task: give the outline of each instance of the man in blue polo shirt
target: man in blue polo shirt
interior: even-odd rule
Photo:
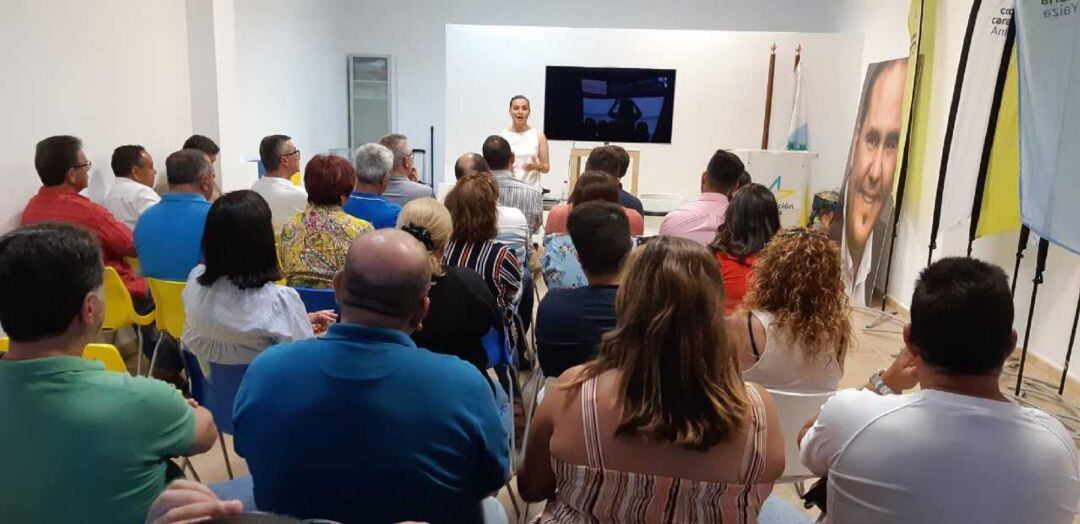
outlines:
[[[416,346],[410,337],[426,316],[431,269],[426,249],[415,238],[399,230],[387,229],[360,236],[350,248],[344,268],[334,278],[334,289],[341,308],[340,321],[320,337],[270,347],[252,362],[243,379],[234,404],[235,450],[246,459],[253,477],[255,502],[260,510],[306,518],[318,517],[344,522],[481,522],[481,502],[505,484],[509,469],[509,439],[501,424],[491,387],[474,366],[454,356],[437,354]]]
[[[377,229],[386,228],[394,228],[401,207],[381,196],[386,190],[390,180],[389,175],[393,167],[394,155],[387,147],[374,143],[369,143],[360,147],[355,158],[356,180],[355,188],[343,208],[346,213],[369,222]]]
[[[141,215],[134,231],[134,241],[144,276],[165,280],[186,281],[189,273],[201,260],[201,241],[210,204],[209,200],[214,189],[214,176],[212,166],[206,154],[196,149],[185,149],[169,155],[166,161],[166,167],[169,190],[158,204],[154,205]]]

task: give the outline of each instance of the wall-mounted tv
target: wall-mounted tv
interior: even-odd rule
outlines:
[[[670,69],[607,68],[548,66],[546,70],[544,132],[548,139],[557,140],[646,143],[671,143],[676,70]]]

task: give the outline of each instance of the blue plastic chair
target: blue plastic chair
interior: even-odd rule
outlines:
[[[207,362],[205,366],[194,354],[186,349],[182,351],[185,368],[188,374],[192,398],[211,413],[218,430],[229,478],[233,479],[233,475],[225,444],[221,433],[233,435],[233,403],[248,365],[230,365]]]
[[[332,310],[336,313],[340,313],[333,289],[319,289],[294,287],[303,302],[308,313],[326,310]]]

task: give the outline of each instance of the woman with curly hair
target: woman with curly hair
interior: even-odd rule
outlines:
[[[782,230],[758,255],[751,288],[740,309],[727,319],[731,342],[736,346],[743,379],[769,388],[791,392],[812,393],[836,390],[843,373],[843,361],[852,339],[848,300],[842,280],[840,255],[836,245],[823,235],[804,228]]]

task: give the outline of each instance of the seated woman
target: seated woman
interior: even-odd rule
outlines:
[[[331,310],[308,314],[297,292],[293,289],[276,283],[281,277],[275,250],[270,208],[262,197],[249,189],[225,194],[212,205],[208,214],[202,240],[202,247],[205,263],[197,266],[190,273],[182,295],[186,316],[182,342],[184,347],[202,359],[221,364],[247,364],[270,345],[311,337],[324,330],[337,317]]]
[[[769,189],[759,184],[749,184],[734,192],[726,211],[724,223],[719,227],[716,238],[710,246],[718,263],[724,280],[725,298],[725,314],[730,315],[741,303],[747,291],[758,252],[763,248],[780,228],[778,207],[775,198]]]
[[[575,205],[594,200],[604,200],[619,204],[619,184],[618,179],[600,171],[587,171],[578,178],[566,204],[555,205],[549,212],[544,230],[545,235],[567,233],[567,220],[570,212]],[[644,226],[643,217],[635,210],[628,208],[624,208],[629,221],[632,236],[640,236],[644,234]]]
[[[527,501],[549,501],[537,522],[651,521],[682,522],[756,522],[758,512],[784,467],[784,447],[778,417],[769,395],[761,387],[742,383],[721,317],[721,278],[715,262],[698,243],[674,237],[657,237],[631,253],[617,297],[617,325],[601,341],[597,360],[567,370],[547,392],[533,419],[526,455],[518,476],[519,493]]]
[[[843,373],[843,361],[852,339],[848,300],[842,279],[840,254],[835,244],[822,235],[804,228],[783,230],[760,252],[754,272],[754,280],[741,308],[727,319],[729,333],[736,348],[743,378],[771,389],[802,393],[821,393],[836,390]]]
[[[459,180],[444,201],[451,215],[453,227],[450,241],[446,247],[442,263],[447,267],[460,267],[473,270],[482,277],[493,295],[503,318],[503,326],[511,336],[511,343],[515,348],[522,334],[514,313],[522,283],[522,264],[507,246],[494,241],[497,231],[497,216],[498,188],[491,177],[482,175],[468,175]]]
[[[483,372],[489,367],[488,357],[481,340],[500,319],[495,298],[480,275],[471,269],[444,266],[442,260],[453,228],[450,213],[446,207],[433,198],[421,198],[407,202],[398,216],[397,226],[417,238],[429,251],[432,270],[432,284],[428,295],[430,302],[429,310],[420,330],[413,333],[412,337],[419,346],[438,353],[453,355],[471,363]]]
[[[349,247],[357,236],[373,229],[370,223],[345,213],[342,207],[353,189],[356,178],[354,169],[348,160],[334,155],[316,155],[308,163],[304,171],[304,183],[308,198],[308,207],[286,222],[282,229],[278,248],[282,270],[289,286],[296,287],[326,289],[331,288],[334,274],[343,267]]]

